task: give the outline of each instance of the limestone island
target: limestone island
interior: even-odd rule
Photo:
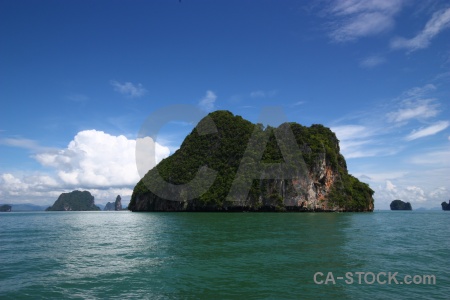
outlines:
[[[119,211],[123,209],[122,207],[121,198],[119,194],[116,198],[115,202],[109,202],[105,205],[104,210],[105,211]]]
[[[62,193],[58,198],[53,205],[47,208],[46,211],[100,211],[99,207],[95,205],[94,198],[88,191],[80,191],[76,190],[69,193]]]
[[[445,201],[441,203],[442,209],[442,210],[446,211],[450,211],[450,201],[449,199],[449,203],[446,203]]]
[[[228,111],[215,111],[204,117],[184,140],[180,148],[171,156],[163,160],[140,180],[134,188],[128,209],[134,212],[151,211],[337,211],[359,212],[374,211],[373,189],[348,173],[345,158],[340,154],[339,141],[331,130],[321,125],[303,126],[296,123],[283,123],[277,128],[260,124],[254,124]]]
[[[0,205],[0,212],[11,212],[12,207],[10,205],[6,205],[6,204],[4,205]]]
[[[390,209],[393,210],[412,210],[412,207],[410,203],[409,202],[405,202],[397,199],[398,200],[393,200],[390,205]]]

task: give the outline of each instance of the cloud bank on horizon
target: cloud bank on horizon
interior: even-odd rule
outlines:
[[[132,191],[129,187],[137,183],[140,179],[136,165],[136,140],[128,139],[124,135],[114,136],[98,130],[86,130],[78,132],[65,149],[51,149],[41,150],[31,156],[42,166],[53,170],[53,176],[40,174],[25,174],[19,177],[9,173],[4,173],[0,178],[2,193],[7,193],[20,199],[27,200],[31,197],[38,197],[49,201],[50,195],[54,197],[67,189],[95,190],[98,195],[109,198],[116,193],[125,196],[131,196]],[[153,145],[156,164],[170,155],[169,148],[161,145],[157,142]],[[36,141],[31,143],[27,140],[6,140],[11,145],[26,145],[36,149]],[[149,148],[149,156],[153,150]]]
[[[225,109],[257,123],[261,108],[268,106],[281,106],[289,120],[305,125],[323,123],[336,133],[350,172],[375,189],[375,209],[388,209],[391,200],[400,199],[411,202],[414,208],[434,208],[450,198],[450,83],[450,5],[444,0],[413,2],[401,0],[343,0],[327,2],[320,1],[308,3],[269,1],[259,5],[237,2],[166,1],[162,3],[111,3],[90,7],[83,3],[56,4],[47,0],[24,7],[14,2],[0,2],[0,32],[3,42],[0,48],[0,96],[2,103],[0,130],[0,203],[32,203],[46,205],[53,203],[60,193],[78,189],[88,189],[100,204],[113,201],[119,193],[126,202],[139,178],[135,158],[137,132],[147,116],[161,107],[177,104],[190,104],[207,113],[219,109]],[[157,162],[174,152],[194,126],[175,120],[162,128],[157,140],[148,142],[155,145]]]

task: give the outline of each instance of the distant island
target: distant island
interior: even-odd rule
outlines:
[[[410,203],[409,202],[405,202],[397,199],[398,200],[393,200],[390,205],[390,209],[393,210],[412,210],[412,207]]]
[[[135,212],[144,211],[352,211],[357,212],[374,211],[373,189],[348,173],[346,162],[340,151],[339,142],[335,134],[328,128],[318,124],[307,127],[294,123],[285,123],[276,128],[252,123],[227,111],[216,111],[201,120],[174,154],[163,160],[146,174],[135,186],[128,209]],[[216,133],[200,134],[199,130],[209,128],[212,119]],[[272,164],[271,175],[267,175],[269,164]],[[207,181],[211,183],[208,188],[203,187]],[[206,166],[210,173],[204,171]]]
[[[11,208],[13,208],[9,205],[4,204],[6,205],[1,205],[0,208],[0,212],[11,212]]]
[[[53,205],[47,208],[46,211],[100,211],[99,207],[95,205],[94,198],[88,191],[80,191],[76,190],[69,193],[62,193],[58,198]]]
[[[445,201],[441,203],[442,209],[442,210],[446,211],[450,211],[450,201],[449,199],[449,203],[446,203]]]
[[[104,211],[119,211],[123,209],[122,207],[121,198],[119,194],[116,198],[115,202],[108,202],[105,206]]]

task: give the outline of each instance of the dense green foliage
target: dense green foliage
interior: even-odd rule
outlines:
[[[137,185],[134,190],[130,205],[131,207],[135,200],[136,194],[143,194],[149,192],[144,181],[145,179],[150,184],[157,172],[168,182],[175,184],[183,184],[191,181],[196,175],[200,167],[204,166],[219,171],[215,180],[211,188],[198,199],[200,202],[221,205],[229,191],[251,135],[255,127],[251,122],[247,121],[240,117],[234,117],[230,112],[222,111],[211,114],[217,129],[217,133],[204,135],[199,135],[195,128],[184,140],[179,150],[175,152],[172,156],[163,160],[142,179]],[[198,127],[203,125],[200,123]]]
[[[208,115],[214,122],[218,132],[202,135],[195,129],[186,137],[178,151],[168,158],[163,160],[140,180],[134,189],[129,208],[134,209],[138,197],[145,195],[156,197],[153,193],[158,194],[158,189],[163,189],[158,183],[159,175],[167,182],[177,185],[189,183],[197,176],[201,167],[205,166],[217,172],[215,180],[210,188],[193,201],[203,206],[222,207],[229,205],[231,187],[246,191],[245,187],[252,185],[246,199],[255,210],[262,205],[283,209],[284,196],[278,186],[283,184],[283,192],[288,193],[294,190],[293,184],[284,184],[277,181],[263,178],[281,178],[276,176],[270,177],[267,173],[271,164],[281,165],[282,170],[272,170],[270,174],[284,174],[289,174],[297,178],[316,172],[318,162],[325,159],[327,164],[340,176],[329,198],[332,203],[348,210],[367,210],[370,205],[373,209],[373,192],[368,185],[348,174],[345,159],[339,152],[339,141],[331,130],[321,125],[303,126],[296,123],[285,123],[276,128],[252,123],[227,111],[217,111]],[[207,124],[204,118],[196,127],[201,128]],[[289,141],[296,142],[295,147]],[[298,151],[290,151],[294,147]],[[193,190],[197,188],[194,183]]]
[[[405,202],[397,199],[398,200],[393,200],[390,205],[390,209],[393,210],[412,210],[412,207],[410,203],[409,202]]]
[[[95,205],[94,201],[94,197],[87,191],[80,191],[76,190],[69,193],[62,193],[51,207],[47,208],[46,211],[98,211],[101,209]]]
[[[340,180],[338,180],[331,191],[329,197],[331,203],[336,205],[349,211],[359,211],[363,210],[372,201],[372,197],[374,192],[370,188],[368,184],[361,182],[356,178],[349,174],[345,174],[341,171],[340,175]]]

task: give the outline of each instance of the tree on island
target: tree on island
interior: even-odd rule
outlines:
[[[410,203],[409,202],[405,202],[397,199],[398,200],[393,200],[390,205],[390,209],[393,210],[412,210],[412,207]]]
[[[450,201],[449,199],[449,203],[446,203],[445,201],[441,203],[442,209],[442,210],[446,211],[450,211]]]

